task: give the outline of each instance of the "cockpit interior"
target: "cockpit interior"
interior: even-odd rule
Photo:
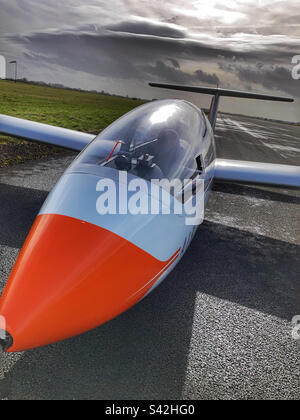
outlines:
[[[101,133],[80,155],[74,165],[95,165],[129,172],[136,176],[149,180],[154,179],[178,179],[182,180],[192,178],[198,169],[197,160],[201,151],[201,131],[205,130],[205,120],[201,111],[187,102],[178,100],[164,100],[149,103],[131,112],[118,120]]]

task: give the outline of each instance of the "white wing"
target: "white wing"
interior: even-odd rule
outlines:
[[[218,180],[262,184],[267,184],[271,185],[298,188],[300,187],[300,166],[294,166],[263,163],[220,159],[216,159],[215,164],[215,179]]]
[[[88,134],[80,132],[62,128],[30,121],[7,116],[0,114],[0,133],[3,134],[28,140],[53,145],[75,151],[82,151],[95,137],[95,135]]]

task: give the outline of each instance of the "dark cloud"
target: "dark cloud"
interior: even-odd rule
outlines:
[[[174,68],[180,69],[180,63],[176,60],[173,58],[168,58],[168,60],[172,65]]]
[[[281,91],[300,98],[300,82],[292,79],[292,70],[291,66],[287,67],[272,65],[266,65],[259,63],[254,66],[237,63],[233,63],[226,66],[219,65],[221,68],[236,75],[240,81],[244,82],[251,86],[253,84],[260,85],[268,90],[277,92]]]
[[[173,26],[164,24],[160,24],[147,21],[143,20],[130,20],[128,21],[124,21],[111,25],[106,26],[106,28],[114,32],[123,32],[142,35],[151,35],[159,37],[182,38],[186,38],[186,32],[178,29]]]
[[[124,21],[117,24],[103,27],[91,24],[80,28],[76,31],[68,29],[58,31],[40,32],[31,33],[25,36],[20,35],[7,37],[10,42],[19,45],[23,50],[23,55],[26,60],[39,66],[58,65],[70,71],[77,71],[104,78],[137,81],[164,81],[174,83],[220,85],[226,86],[226,74],[235,75],[240,82],[238,87],[245,87],[251,90],[253,84],[261,86],[264,90],[286,92],[300,97],[299,85],[292,80],[290,71],[283,65],[290,62],[294,46],[276,38],[273,44],[269,43],[266,48],[235,46],[232,42],[226,44],[223,39],[208,43],[198,40],[186,38],[175,38],[180,33],[175,31],[172,38],[169,32],[162,30],[162,25],[157,25],[147,21]],[[219,63],[219,69],[223,71],[221,76],[217,74],[218,66],[215,72],[208,72],[204,69],[209,63],[214,64]],[[182,63],[187,61],[194,62],[197,69],[201,62],[201,67],[196,70],[190,70]],[[265,65],[266,62],[279,64]]]
[[[113,0],[109,2],[102,0],[66,0],[62,2],[55,0],[28,0],[24,3],[19,0],[0,0],[0,52],[10,58],[18,58],[21,72],[28,78],[36,78],[37,73],[40,79],[68,83],[72,78],[72,85],[101,89],[107,87],[117,94],[116,86],[123,92],[136,96],[135,86],[144,91],[145,97],[151,97],[150,89],[143,88],[148,80],[195,84],[221,85],[225,87],[243,88],[276,92],[280,91],[300,96],[299,81],[292,80],[290,64],[293,56],[300,54],[299,40],[300,36],[299,1],[295,0],[280,1],[233,0],[229,2],[211,0],[208,8],[207,0],[184,3],[180,0],[167,0],[163,2],[156,0]],[[97,80],[102,81],[98,87]]]
[[[134,36],[128,35],[121,37],[115,34],[98,28],[96,32],[94,27],[94,33],[56,33],[48,34],[38,33],[25,37],[15,37],[15,41],[25,47],[24,57],[32,62],[46,65],[48,63],[56,64],[69,69],[93,74],[97,76],[141,80],[147,81],[152,80],[157,81],[162,80],[179,83],[197,83],[202,82],[216,84],[220,82],[216,74],[210,74],[200,70],[190,73],[181,69],[178,60],[165,56],[166,50],[157,48],[156,39],[144,39],[138,46]],[[167,52],[171,52],[169,47]]]
[[[152,64],[158,60],[171,59],[175,68],[180,68],[180,60],[186,60],[203,63],[216,62],[221,55],[224,60],[243,60],[249,64],[263,61],[272,62],[280,60],[284,63],[290,62],[294,47],[283,42],[279,45],[277,39],[275,44],[268,43],[267,48],[242,48],[241,44],[226,44],[223,40],[207,43],[189,38],[179,39],[154,35],[145,36],[140,23],[142,34],[114,31],[94,25],[76,30],[63,30],[52,32],[38,32],[29,34],[25,36],[12,36],[5,38],[10,42],[22,46],[26,52],[36,59],[42,59],[51,61],[56,60],[59,65],[101,75],[109,74],[119,76],[123,73],[123,78],[132,77],[137,73],[131,71],[143,64]],[[150,32],[150,25],[148,21],[145,26]],[[152,25],[151,31],[154,32],[157,25]],[[125,27],[126,22],[122,22]]]
[[[157,80],[165,81],[169,81],[175,83],[191,83],[195,81],[194,76],[185,72],[168,65],[161,61],[156,61],[153,65],[150,64],[146,66],[142,66],[142,70],[146,80],[152,81],[159,81]]]
[[[220,85],[220,81],[221,82],[219,78],[216,74],[209,74],[201,70],[197,70],[194,74],[195,75],[195,79],[212,85]]]
[[[154,65],[143,66],[141,69],[146,76],[150,79],[156,81],[164,81],[172,83],[199,84],[199,82],[211,84],[215,85],[220,83],[219,78],[214,74],[210,74],[203,71],[199,70],[191,74],[169,65],[161,61],[157,61]]]

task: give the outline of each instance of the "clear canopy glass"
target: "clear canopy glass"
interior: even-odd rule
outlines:
[[[201,152],[201,139],[206,126],[202,112],[190,103],[179,100],[164,100],[148,103],[130,112],[111,125],[96,137],[94,141],[82,152],[73,165],[73,170],[78,165],[82,167],[95,166],[107,167],[128,172],[134,175],[148,180],[155,179],[178,179],[182,180],[192,178],[197,170],[197,158]]]

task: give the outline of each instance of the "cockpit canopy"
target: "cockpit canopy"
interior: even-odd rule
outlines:
[[[130,112],[118,120],[98,135],[76,160],[73,168],[79,164],[81,169],[93,166],[107,167],[128,172],[144,179],[178,179],[182,180],[191,178],[197,170],[197,158],[201,152],[201,134],[205,129],[205,121],[201,111],[191,104],[180,100],[165,100],[148,103]]]

